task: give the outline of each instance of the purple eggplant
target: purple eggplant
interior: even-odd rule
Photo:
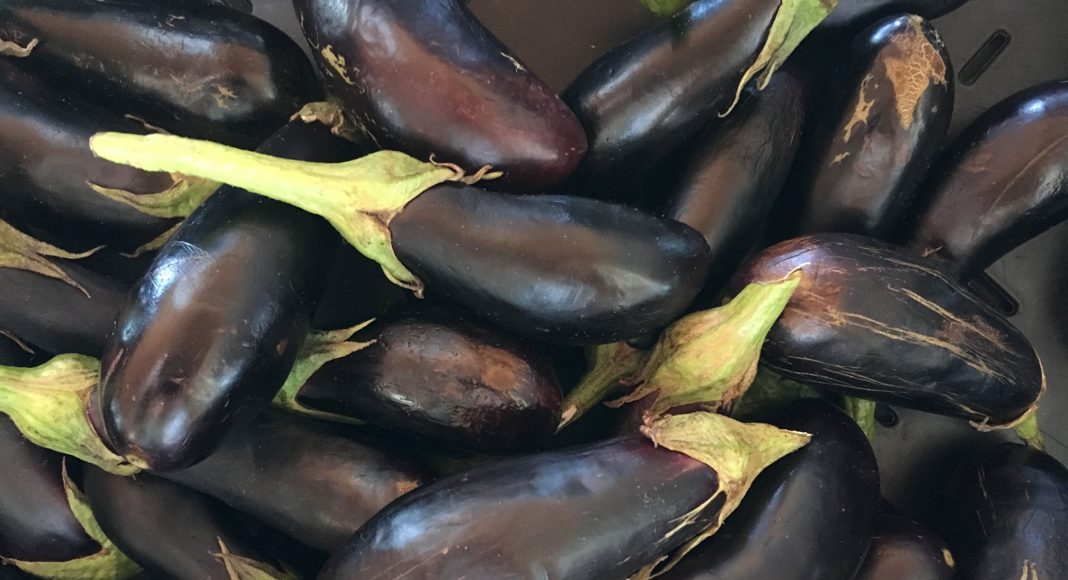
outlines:
[[[956,576],[955,561],[946,543],[930,531],[916,523],[898,516],[880,515],[875,519],[875,529],[868,555],[854,580],[953,580]]]
[[[965,4],[969,0],[839,0],[838,5],[820,25],[819,31],[849,32],[857,30],[882,17],[903,13],[915,14],[927,19],[932,19],[948,13]]]

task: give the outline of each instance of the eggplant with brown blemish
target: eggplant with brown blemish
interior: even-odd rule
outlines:
[[[926,186],[931,196],[931,204],[919,215],[918,224],[909,239],[910,245],[949,260],[951,269],[963,278],[972,278],[1008,252],[1053,226],[1068,218],[1068,80],[1038,85],[1020,92],[991,108],[966,129],[939,163]]]
[[[116,323],[116,328],[104,351],[100,399],[107,436],[115,450],[139,467],[160,471],[187,467],[209,455],[229,427],[265,408],[283,384],[303,342],[338,240],[324,220],[293,207],[231,187],[221,189],[195,211],[161,250]],[[358,147],[331,134],[326,126],[294,120],[263,145],[262,150],[291,158],[335,161],[352,156]]]
[[[463,305],[511,331],[555,342],[597,344],[636,337],[665,326],[689,305],[706,279],[710,249],[697,231],[677,222],[653,217],[633,209],[584,198],[554,195],[509,195],[484,191],[469,185],[484,177],[483,171],[469,176],[454,166],[420,161],[397,151],[382,151],[341,164],[301,163],[232,149],[222,145],[165,135],[143,136],[108,133],[95,136],[91,145],[100,156],[141,167],[167,168],[194,175],[212,175],[238,186],[324,216],[354,247],[381,264],[386,275],[397,284],[422,294],[424,287],[436,295]]]
[[[754,77],[762,89],[772,74],[812,28],[832,10],[837,0],[800,0],[794,3],[797,11],[780,11],[781,0],[697,0],[667,21],[637,35],[606,53],[581,73],[563,95],[586,129],[590,147],[575,177],[586,194],[621,202],[636,203],[636,195],[661,185],[662,164],[670,159],[716,116],[728,113],[745,85]]]
[[[1002,316],[960,284],[941,264],[875,240],[850,234],[821,234],[789,240],[767,249],[752,259],[737,276],[738,284],[780,279],[791,272],[801,271],[801,284],[765,342],[762,363],[788,378],[849,395],[931,412],[966,418],[981,430],[1013,426],[1031,416],[1047,384],[1039,358],[1025,336]]]
[[[60,91],[76,91],[102,105],[128,113],[173,133],[219,140],[238,146],[256,147],[314,95],[317,89],[314,71],[300,47],[282,31],[250,15],[226,7],[187,3],[168,7],[153,3],[103,3],[92,0],[10,0],[0,7],[0,39],[27,48],[20,65],[49,80]]]
[[[327,84],[351,118],[382,147],[399,149],[422,159],[435,157],[474,170],[487,164],[502,172],[501,187],[537,191],[557,184],[570,175],[586,151],[586,137],[577,119],[557,95],[479,22],[461,0],[298,0],[294,2],[306,38]]]
[[[208,497],[148,474],[126,477],[115,475],[87,465],[83,473],[86,495],[103,531],[127,554],[154,577],[223,580],[235,580],[240,578],[293,579],[292,575],[279,568],[268,556],[260,552],[239,526],[234,515],[222,505]]]
[[[544,354],[512,338],[498,334],[444,312],[423,312],[378,322],[356,335],[355,340],[368,342],[362,349],[326,363],[305,380],[288,382],[282,393],[282,406],[295,411],[365,421],[389,429],[394,429],[463,449],[493,453],[529,449],[551,437],[559,422],[562,393],[551,365]]]
[[[943,43],[930,23],[915,14],[886,18],[861,33],[853,43],[851,65],[840,81],[847,95],[840,110],[829,116],[818,134],[823,135],[823,142],[815,145],[796,174],[798,193],[806,199],[799,222],[801,233],[846,232],[886,239],[898,234],[917,194],[917,189],[939,151],[950,122],[954,92],[952,67]]]
[[[515,578],[623,579],[654,561],[663,553],[685,543],[695,545],[715,530],[737,505],[760,470],[807,443],[808,435],[757,424],[742,424],[720,415],[702,412],[658,418],[646,426],[645,435],[629,436],[580,447],[499,461],[461,472],[415,491],[393,503],[368,522],[327,565],[319,579],[391,577],[402,569],[412,578]]]
[[[977,451],[963,461],[946,483],[939,529],[952,549],[961,577],[973,580],[999,580],[1003,579],[1040,580],[1068,577],[1068,469],[1049,455],[1021,445],[1006,443]]]
[[[879,497],[879,477],[874,453],[864,435],[851,419],[829,403],[814,399],[804,399],[758,413],[755,418],[781,428],[812,433],[809,445],[773,465],[758,476],[746,497],[720,530],[661,576],[666,580],[691,580],[776,578],[783,580],[852,580],[867,553]]]
[[[875,529],[868,554],[855,580],[953,580],[956,576],[955,561],[946,543],[930,531],[916,523],[901,517],[882,514],[875,519]]]

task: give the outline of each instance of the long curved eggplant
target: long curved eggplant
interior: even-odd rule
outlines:
[[[1008,443],[981,450],[964,460],[946,483],[940,530],[952,549],[962,578],[977,580],[1011,579],[1038,580],[1068,577],[1068,469],[1047,454],[1024,446]]]
[[[26,47],[36,43],[20,63],[41,76],[47,75],[59,90],[69,91],[76,86],[79,93],[91,96],[96,102],[131,113],[173,133],[220,140],[239,146],[257,146],[316,93],[315,74],[300,47],[281,31],[259,19],[225,7],[185,3],[170,10],[152,2],[140,5],[103,3],[92,0],[8,0],[0,9],[0,39]]]
[[[1016,94],[989,109],[964,132],[936,168],[928,185],[932,199],[931,204],[921,215],[909,242],[912,246],[950,260],[952,269],[964,278],[973,277],[1008,252],[1068,217],[1068,80],[1037,85]]]
[[[271,559],[257,550],[238,526],[236,519],[224,506],[196,492],[147,474],[125,477],[111,474],[87,465],[83,474],[87,497],[102,529],[120,548],[154,577],[189,579],[231,580],[238,578],[282,579],[287,577],[272,566]],[[248,575],[258,570],[262,575]]]
[[[948,13],[965,4],[969,0],[839,0],[838,5],[820,25],[818,31],[850,31],[867,25],[882,17],[894,14],[915,14],[927,19],[932,19]]]
[[[212,496],[233,507],[256,518],[308,546],[330,552],[340,549],[367,520],[396,498],[428,482],[429,478],[422,468],[397,449],[380,444],[347,426],[303,419],[267,410],[258,416],[252,424],[232,432],[211,456],[191,468],[164,473],[163,477]]]
[[[848,232],[886,239],[899,232],[915,198],[918,185],[933,162],[948,131],[953,101],[953,72],[946,49],[932,25],[917,15],[901,15],[883,19],[861,33],[853,43],[851,64],[842,81],[847,95],[839,112],[830,115],[820,133],[823,139],[803,162],[801,182],[795,185],[806,202],[800,218],[801,233]]]
[[[411,578],[513,578],[622,579],[710,527],[714,528],[728,515],[760,470],[807,442],[807,436],[762,425],[745,425],[709,412],[661,418],[648,429],[657,446],[642,436],[625,437],[592,445],[499,461],[461,472],[404,496],[379,513],[328,563],[319,580],[395,577],[402,573]],[[673,442],[704,447],[712,456],[679,449]],[[738,472],[748,461],[751,473]]]
[[[162,249],[120,318],[102,359],[101,400],[107,435],[117,451],[139,467],[160,471],[186,467],[208,456],[230,425],[263,409],[282,385],[303,341],[337,242],[325,221],[294,208],[235,188],[223,188],[197,209]],[[262,150],[293,158],[332,161],[353,155],[353,145],[330,134],[327,126],[296,121],[286,126],[264,145]]]
[[[1039,358],[1024,335],[983,301],[972,294],[938,263],[866,237],[844,234],[824,234],[793,239],[771,247],[752,259],[739,275],[738,284],[782,279],[787,274],[801,270],[801,285],[770,332],[762,354],[762,363],[788,378],[847,394],[912,408],[970,419],[980,430],[1010,426],[1030,416],[1046,386],[1045,378]]]
[[[677,151],[717,115],[726,111],[744,84],[766,64],[762,83],[805,35],[834,7],[835,0],[798,1],[796,14],[779,13],[780,0],[696,0],[671,19],[610,50],[581,73],[563,95],[586,129],[590,147],[577,175],[587,192],[602,198],[634,203],[634,192],[650,185],[649,174],[656,174],[664,160],[677,156]],[[789,39],[769,35],[774,23],[791,25]],[[778,51],[769,63],[758,62],[757,56],[772,47]],[[782,18],[794,18],[789,24]]]
[[[321,366],[292,396],[298,407],[362,420],[390,429],[396,429],[464,449],[494,453],[532,448],[552,436],[559,422],[562,393],[551,365],[543,354],[518,341],[443,313],[420,312],[373,325],[367,332],[358,334],[356,339],[374,341],[367,347]]]
[[[879,515],[875,521],[875,529],[868,554],[863,565],[855,578],[859,580],[953,580],[956,576],[953,556],[945,542],[915,522],[897,516]]]
[[[662,576],[666,580],[758,579],[805,580],[852,580],[867,552],[879,499],[879,476],[874,454],[865,436],[849,417],[828,403],[815,399],[802,399],[757,416],[778,427],[812,433],[812,439],[806,447],[770,467],[757,478],[745,499],[720,530]]]
[[[501,186],[536,191],[555,185],[571,174],[586,151],[586,137],[576,117],[547,85],[528,70],[515,55],[478,22],[462,0],[294,0],[301,25],[331,92],[338,97],[348,115],[383,147],[399,149],[422,159],[432,156],[474,170],[486,164],[504,173]]]

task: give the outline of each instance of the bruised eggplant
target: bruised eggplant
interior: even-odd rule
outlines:
[[[738,276],[738,284],[780,279],[790,272],[801,271],[801,284],[766,341],[761,362],[785,377],[854,396],[969,419],[976,427],[984,430],[1011,426],[1032,415],[1046,384],[1040,360],[1028,340],[1011,323],[966,289],[940,264],[871,239],[849,234],[823,234],[789,240],[769,248],[751,260]]]
[[[806,199],[800,219],[800,232],[849,232],[885,239],[898,234],[911,207],[919,184],[938,153],[949,127],[953,100],[953,72],[946,49],[932,25],[917,15],[902,15],[884,19],[861,33],[853,43],[851,64],[842,82],[848,95],[838,113],[830,115],[820,133],[824,139],[802,163],[797,192]]]
[[[879,499],[879,477],[874,454],[865,436],[850,418],[827,402],[814,399],[803,399],[757,415],[757,419],[782,428],[812,433],[812,439],[806,447],[774,464],[758,476],[746,497],[719,531],[661,576],[664,580],[702,579],[852,580],[867,552]]]
[[[932,197],[931,205],[921,215],[910,241],[911,246],[950,260],[952,269],[964,278],[972,278],[1008,252],[1068,217],[1068,80],[1039,85],[1020,92],[991,108],[966,129],[940,163],[927,186]]]
[[[861,569],[856,576],[856,580],[953,580],[955,576],[955,561],[946,543],[932,533],[916,523],[898,516],[878,515],[875,521],[875,529],[868,554]]]
[[[633,204],[635,191],[657,186],[648,179],[717,114],[725,114],[749,79],[757,76],[761,87],[810,30],[832,10],[837,0],[789,0],[791,10],[780,10],[781,0],[697,0],[669,20],[610,50],[581,73],[563,95],[586,129],[590,147],[576,177],[589,194]]]
[[[277,412],[268,411],[259,415],[252,424],[232,432],[211,456],[191,468],[164,473],[163,477],[212,496],[233,507],[252,516],[306,545],[328,552],[339,550],[363,523],[396,498],[429,481],[424,469],[399,450],[382,444],[350,427],[298,418]]]
[[[7,0],[0,8],[0,39],[26,49],[20,64],[40,75],[49,77],[58,90],[81,93],[106,106],[134,115],[174,133],[221,140],[238,146],[257,146],[316,93],[315,74],[299,46],[284,33],[261,20],[226,7],[191,2],[169,7],[153,3],[104,3],[93,0]]]
[[[557,184],[573,172],[586,150],[586,136],[574,115],[544,82],[531,73],[511,51],[482,26],[461,0],[295,0],[301,26],[331,92],[339,99],[347,114],[383,147],[399,149],[424,160],[432,156],[474,170],[486,164],[503,173],[502,186],[526,190],[539,190]]]
[[[324,220],[287,205],[234,188],[223,188],[195,211],[160,252],[117,322],[102,359],[101,402],[107,435],[115,450],[139,467],[162,471],[186,467],[208,456],[230,425],[263,409],[283,384],[306,333],[338,240]],[[331,134],[325,125],[292,121],[264,145],[262,150],[297,159],[337,160],[352,155],[353,145]]]
[[[973,580],[999,580],[1003,579],[1038,580],[1068,577],[1068,469],[1045,453],[1020,445],[1007,443],[980,450],[961,463],[946,484],[940,530],[951,547],[962,578]]]
[[[587,446],[498,461],[456,474],[406,495],[375,516],[328,563],[319,580],[392,577],[402,572],[410,578],[566,578],[570,580],[626,578],[670,549],[714,531],[745,494],[754,476],[768,465],[805,444],[809,436],[762,425],[746,425],[709,412],[658,418],[646,428],[647,437],[631,436]]]
[[[154,577],[190,579],[232,580],[236,578],[280,579],[292,577],[274,567],[269,558],[258,552],[238,525],[236,519],[224,506],[200,494],[148,474],[126,477],[114,475],[87,465],[83,473],[88,500],[103,530],[120,548]]]
[[[517,341],[441,312],[402,315],[356,335],[358,340],[372,341],[361,350],[325,364],[301,384],[294,384],[294,392],[284,394],[294,410],[310,410],[316,415],[326,413],[365,421],[390,429],[396,429],[464,449],[487,452],[515,451],[535,446],[554,434],[560,418],[561,390],[553,369],[543,354]]]

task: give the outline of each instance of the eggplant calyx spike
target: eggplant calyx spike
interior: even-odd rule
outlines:
[[[366,140],[366,131],[361,127],[351,122],[345,115],[341,107],[335,101],[318,101],[305,104],[302,108],[291,116],[290,121],[298,119],[307,124],[318,122],[328,127],[333,135],[356,143],[360,143]]]
[[[1041,431],[1037,415],[1037,407],[1034,407],[1024,415],[1020,421],[1015,424],[1014,429],[1019,437],[1031,447],[1040,451],[1045,451],[1045,444],[1043,435]]]
[[[568,394],[563,401],[561,421],[557,429],[557,433],[582,416],[609,395],[618,387],[621,381],[637,372],[648,353],[634,348],[624,342],[618,342],[588,347],[585,352],[590,365],[575,387]]]
[[[222,563],[227,571],[230,580],[300,580],[297,575],[289,571],[280,570],[269,564],[232,553],[222,538],[216,537],[221,552],[212,555]]]
[[[162,218],[171,218],[186,217],[218,189],[219,184],[209,180],[172,173],[172,185],[163,191],[147,194],[139,194],[120,189],[106,187],[89,182],[86,184],[97,193],[107,198],[127,205],[146,215]]]
[[[467,182],[465,173],[457,167],[420,161],[401,152],[381,151],[350,161],[338,163],[319,163],[284,159],[209,142],[166,135],[138,135],[115,133],[98,133],[89,140],[94,154],[111,161],[132,166],[148,171],[171,171],[221,182],[292,205],[324,218],[352,245],[365,256],[379,263],[388,279],[422,297],[423,283],[399,261],[393,249],[389,223],[410,201],[435,185],[446,182]]]
[[[51,257],[72,260],[81,259],[90,256],[105,246],[101,246],[82,252],[70,252],[38,240],[20,231],[4,221],[0,220],[0,267],[23,270],[60,280],[75,288],[87,297],[90,297],[88,291],[67,274],[62,268],[47,258]]]
[[[0,39],[0,56],[5,56],[17,58],[24,58],[29,57],[34,49],[40,42],[38,38],[33,38],[29,40],[25,46],[21,45],[14,41]]]
[[[127,253],[121,253],[122,256],[129,258],[136,258],[147,252],[158,250],[166,244],[177,232],[184,222],[183,220],[170,228],[155,238],[137,248],[133,252]]]
[[[659,17],[667,17],[672,16],[687,7],[694,0],[641,0],[641,3],[652,13]]]

